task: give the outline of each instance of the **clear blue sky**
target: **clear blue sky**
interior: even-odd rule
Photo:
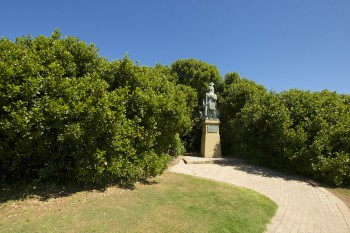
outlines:
[[[88,43],[94,43],[99,50],[100,55],[111,60],[121,59],[127,51],[132,60],[138,60],[141,65],[153,66],[157,63],[169,65],[178,58],[195,58],[217,66],[223,76],[229,72],[237,71],[240,75],[263,85],[268,89],[279,91],[295,88],[314,91],[325,89],[350,94],[350,0],[201,0],[134,0],[114,1],[102,0],[96,1],[62,0],[58,1],[42,0],[4,0],[1,4],[0,13],[0,36],[13,40],[17,37],[29,34],[34,37],[38,35],[50,36],[55,28],[59,28],[63,36],[75,36]]]

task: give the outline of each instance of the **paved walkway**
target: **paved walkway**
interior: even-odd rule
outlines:
[[[188,164],[181,161],[177,164],[169,168],[170,171],[207,178],[249,188],[265,195],[274,201],[278,206],[277,212],[268,226],[266,232],[277,232],[286,233],[293,232],[307,233],[305,232],[316,233],[320,232],[325,233],[350,233],[350,210],[342,201],[324,188],[318,186],[296,176],[288,175],[263,168],[246,164],[242,161],[234,159],[226,160],[217,160],[212,164],[208,164],[208,159],[201,162],[200,158],[186,157]]]

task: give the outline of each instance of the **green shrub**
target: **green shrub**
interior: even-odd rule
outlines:
[[[290,114],[293,121],[293,128],[298,129],[298,133],[303,135],[303,139],[299,146],[291,149],[295,152],[287,157],[295,164],[295,169],[301,173],[306,174],[327,182],[337,184],[346,184],[350,183],[349,175],[350,132],[348,125],[350,121],[350,106],[346,96],[339,95],[334,92],[325,91],[312,93],[303,91],[293,90],[281,93],[281,98]]]
[[[108,62],[100,57],[93,45],[87,45],[76,38],[69,37],[61,39],[58,30],[49,38],[41,36],[36,38],[24,37],[12,42],[6,39],[0,40],[0,171],[2,180],[36,179],[41,180],[72,181],[82,183],[102,183],[107,182],[130,183],[161,173],[166,167],[171,155],[182,152],[180,137],[192,127],[189,109],[193,107],[195,95],[191,88],[176,84],[170,81],[163,75],[167,69],[139,67],[126,58],[117,62]]]
[[[196,104],[196,94],[192,88],[173,82],[174,77],[169,73],[169,69],[157,67],[153,68],[135,65],[127,56],[124,59],[111,63],[105,76],[110,85],[111,89],[117,89],[121,87],[127,88],[128,92],[128,97],[126,103],[126,114],[127,118],[133,121],[134,125],[138,126],[139,135],[143,135],[135,143],[138,153],[149,150],[153,151],[158,155],[163,153],[173,155],[183,151],[182,146],[179,139],[191,129],[193,124],[193,120],[191,116],[192,110]]]
[[[350,122],[350,103],[348,95],[340,95],[327,91],[311,93],[307,91],[293,90],[280,93],[268,92],[262,87],[246,79],[241,79],[237,73],[231,73],[226,76],[224,90],[222,95],[221,112],[222,127],[221,132],[223,148],[224,153],[243,157],[258,163],[272,167],[287,170],[314,178],[326,182],[339,185],[345,185],[350,183],[350,131],[348,126]]]
[[[61,38],[59,31],[55,31],[51,37],[22,37],[13,42],[4,37],[0,41],[0,181],[28,179],[67,181],[83,183],[101,183],[116,182],[126,184],[162,173],[171,157],[183,153],[185,147],[189,150],[199,150],[201,127],[198,109],[209,82],[214,82],[219,99],[221,125],[220,129],[223,153],[227,155],[237,155],[265,165],[288,170],[334,184],[341,185],[350,184],[350,96],[327,91],[311,93],[307,91],[293,90],[280,93],[274,93],[251,81],[239,77],[238,73],[227,73],[224,83],[215,66],[194,59],[176,60],[171,67],[159,65],[152,67],[139,66],[126,57],[120,60],[109,62],[99,56],[96,48],[72,37]]]
[[[253,133],[247,127],[243,121],[242,114],[242,110],[251,103],[258,100],[261,96],[266,95],[266,91],[264,87],[246,79],[241,79],[238,73],[230,73],[226,75],[224,88],[220,102],[219,109],[220,107],[220,118],[221,124],[220,129],[223,154],[230,155],[231,154],[247,157],[250,153],[249,151],[251,147],[249,144],[248,140],[254,140],[251,138]]]

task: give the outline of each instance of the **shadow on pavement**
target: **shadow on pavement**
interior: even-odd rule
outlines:
[[[220,160],[214,160],[213,163],[222,166],[227,166],[232,167],[235,169],[246,173],[264,177],[279,178],[283,179],[284,180],[292,180],[301,182],[305,182],[313,186],[321,186],[321,185],[317,183],[317,182],[305,177],[299,175],[293,174],[283,171],[273,170],[269,168],[257,165],[251,164],[248,162],[238,158],[228,157],[230,158],[223,158]]]

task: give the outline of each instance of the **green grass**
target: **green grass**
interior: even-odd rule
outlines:
[[[27,198],[21,201],[7,201],[0,205],[0,232],[202,232],[252,232],[256,233],[263,232],[267,224],[275,213],[277,208],[276,204],[264,196],[248,189],[235,187],[230,185],[168,172],[161,176],[156,178],[154,184],[138,184],[134,190],[122,189],[115,187],[111,187],[102,192],[98,191],[90,191],[78,192],[66,197],[52,198],[42,202],[36,198]]]
[[[339,198],[350,208],[350,188],[328,188],[329,192],[330,191]]]

